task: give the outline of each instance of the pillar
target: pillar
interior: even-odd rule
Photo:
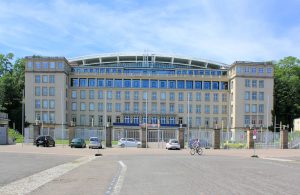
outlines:
[[[281,129],[280,132],[280,148],[283,149],[288,149],[288,131],[284,129]]]
[[[248,130],[247,128],[247,148],[249,149],[253,149],[254,147],[253,130],[252,129],[251,131],[250,127]]]
[[[146,138],[147,140],[146,131],[146,127],[141,127],[140,133],[141,131],[140,136],[141,144],[141,148],[146,148]]]
[[[41,126],[38,122],[38,124],[33,124],[33,140],[35,141],[38,136],[40,135]]]
[[[107,125],[106,130],[106,147],[112,147],[112,126],[111,125]]]
[[[183,129],[182,127],[178,129],[179,133],[178,131],[178,139],[180,146],[181,149],[185,148],[184,147],[184,127]]]
[[[75,126],[69,126],[69,132],[68,130],[69,140],[69,144],[70,144],[72,140],[75,136]]]
[[[214,135],[213,133],[214,137],[213,135],[214,144],[213,145],[214,149],[220,149],[220,129],[214,129]]]

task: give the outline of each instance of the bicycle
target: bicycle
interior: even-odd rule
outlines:
[[[191,146],[190,154],[193,155],[197,152],[198,155],[202,155],[203,151],[204,150],[200,147],[200,143],[199,140],[197,140],[193,142]]]

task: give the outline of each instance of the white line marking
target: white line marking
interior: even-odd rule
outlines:
[[[274,158],[262,158],[262,159],[276,161],[287,162],[291,162],[295,160],[284,159]]]
[[[89,162],[96,158],[98,158],[94,156],[90,156],[86,157],[83,157],[76,160],[72,162],[67,163],[48,169],[32,175],[13,182],[4,186],[0,188],[0,194],[2,195],[23,194],[27,194],[45,184],[53,180],[70,171],[79,166]]]
[[[120,193],[123,183],[125,175],[127,168],[127,167],[122,161],[118,161],[121,166],[121,170],[119,175],[117,179],[116,185],[115,185],[113,190],[112,195],[118,195]]]

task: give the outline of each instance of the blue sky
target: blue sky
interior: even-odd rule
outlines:
[[[146,50],[150,53],[169,54],[206,59],[230,64],[237,60],[261,61],[278,60],[286,56],[300,57],[300,1],[294,0],[285,1],[265,0],[164,0],[151,0],[147,1],[119,0],[113,1],[101,0],[87,1],[65,0],[42,1],[38,0],[0,0],[0,53],[6,54],[11,51],[18,58],[30,55],[61,56],[68,58],[93,54],[135,52],[142,53]]]

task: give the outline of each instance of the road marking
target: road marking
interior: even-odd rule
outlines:
[[[118,195],[120,193],[123,183],[125,175],[127,168],[127,167],[122,161],[118,161],[121,166],[121,169],[118,177],[113,179],[113,181],[116,181],[116,185],[115,183],[113,190],[111,194],[114,195]]]
[[[32,175],[13,182],[4,186],[0,188],[0,193],[1,195],[24,194],[28,194],[32,191],[49,182],[74,169],[79,166],[89,162],[93,160],[98,157],[92,156],[86,156],[88,157],[83,157],[71,162],[60,165],[40,172]]]
[[[293,162],[294,160],[287,159],[273,158],[262,158],[262,159],[275,161],[288,162]]]

